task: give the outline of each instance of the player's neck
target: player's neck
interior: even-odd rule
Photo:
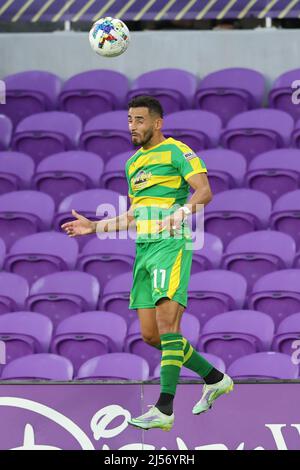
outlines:
[[[155,147],[162,143],[162,142],[166,140],[165,136],[162,134],[159,135],[154,137],[141,148],[144,150],[148,150],[152,148],[153,147]]]

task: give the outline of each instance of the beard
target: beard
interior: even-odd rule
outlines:
[[[148,131],[147,131],[142,138],[137,137],[133,137],[132,140],[133,145],[136,146],[142,146],[142,147],[148,144],[151,140],[153,136],[153,131],[152,129]],[[139,140],[136,140],[137,139]]]

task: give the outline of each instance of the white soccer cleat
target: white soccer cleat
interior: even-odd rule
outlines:
[[[201,399],[197,402],[192,411],[193,414],[197,415],[201,413],[206,411],[211,408],[214,401],[220,396],[233,390],[234,384],[232,379],[225,373],[222,380],[214,384],[209,385],[205,384],[203,387],[203,391]]]
[[[165,431],[169,431],[172,427],[174,422],[174,413],[170,416],[162,413],[159,409],[151,405],[149,411],[142,415],[136,418],[132,418],[128,420],[128,424],[141,429],[147,430],[155,428],[159,428]]]

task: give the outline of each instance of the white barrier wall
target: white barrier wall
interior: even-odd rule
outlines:
[[[295,68],[300,67],[300,30],[270,29],[223,31],[150,31],[132,33],[132,41],[129,49],[123,56],[110,59],[97,57],[90,49],[87,33],[64,32],[46,33],[14,33],[0,34],[0,77],[16,72],[33,69],[38,69],[51,71],[65,78],[82,71],[100,67],[113,69],[123,72],[131,79],[148,70],[164,67],[177,67],[189,70],[201,77],[215,70],[223,68],[237,66],[254,68],[265,74],[268,84],[284,71]]]

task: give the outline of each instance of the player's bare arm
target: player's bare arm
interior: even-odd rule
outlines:
[[[182,222],[186,215],[197,212],[199,209],[200,205],[207,205],[211,201],[213,196],[211,190],[208,179],[207,175],[204,173],[200,173],[190,176],[187,181],[190,186],[195,190],[188,202],[182,207],[178,209],[170,216],[159,222],[158,227],[158,232],[165,228],[169,230],[172,234],[174,229],[175,230],[179,229]],[[186,210],[182,208],[187,208]]]
[[[78,236],[91,234],[95,233],[119,231],[127,230],[131,224],[134,220],[132,206],[128,211],[114,218],[101,220],[102,221],[93,221],[76,212],[75,210],[72,210],[72,214],[76,219],[61,225],[61,228],[66,232],[69,237],[74,237]]]

